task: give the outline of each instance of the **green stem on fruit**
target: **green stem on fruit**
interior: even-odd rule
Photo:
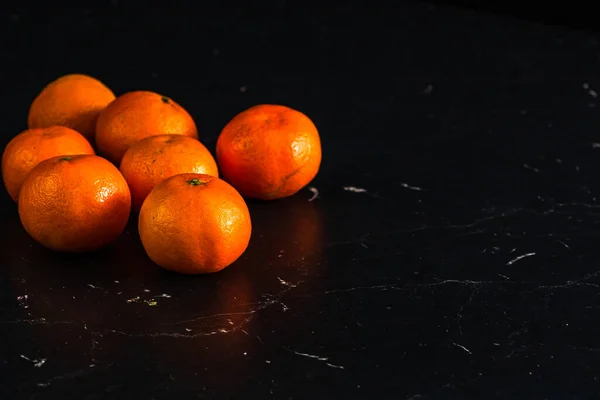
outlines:
[[[192,178],[194,179],[187,180],[186,183],[187,183],[191,186],[196,186],[205,185],[206,183],[197,178]]]

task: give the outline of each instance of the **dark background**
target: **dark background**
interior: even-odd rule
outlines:
[[[595,9],[593,3],[579,1],[565,2],[514,1],[458,0],[438,0],[425,2],[431,4],[450,6],[463,9],[484,12],[498,15],[514,17],[521,19],[550,25],[565,26],[572,28],[595,31],[599,28],[599,24],[595,19]]]
[[[314,202],[308,189],[282,202],[249,202],[254,229],[250,247],[237,263],[216,275],[192,278],[166,273],[147,260],[132,223],[117,243],[98,253],[73,257],[51,253],[32,242],[20,226],[15,205],[4,192],[0,193],[0,399],[344,398],[443,399],[597,399],[600,364],[599,178],[600,116],[600,36],[594,32],[592,6],[564,5],[476,4],[477,11],[405,1],[320,6],[317,2],[220,3],[186,8],[181,2],[139,3],[112,1],[64,6],[58,3],[6,5],[0,15],[2,78],[0,147],[24,127],[29,104],[45,84],[63,74],[82,71],[102,80],[117,93],[145,88],[169,95],[193,114],[203,140],[211,150],[220,129],[238,112],[262,101],[286,104],[310,115],[321,132],[324,152],[322,168],[312,184],[321,194]],[[495,15],[494,10],[520,17]]]

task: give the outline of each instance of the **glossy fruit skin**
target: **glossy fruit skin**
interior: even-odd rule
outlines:
[[[42,128],[52,126],[65,126],[73,129],[85,136],[93,144],[97,119],[101,111],[111,102],[115,99],[114,93],[100,81],[92,77],[82,74],[70,74],[59,78],[47,85],[38,95],[31,104],[28,116],[28,128]]]
[[[217,272],[230,265],[242,255],[248,246],[252,229],[248,207],[242,197],[231,185],[216,177],[200,174],[179,174],[162,181],[153,189],[144,202],[139,214],[138,226],[141,242],[150,259],[163,268],[172,271],[187,274],[204,274]]]
[[[205,174],[218,177],[218,170],[216,162],[207,148],[199,141],[187,136],[179,135],[157,135],[138,141],[129,148],[121,161],[120,170],[128,183],[132,196],[132,209],[138,213],[143,202],[153,188],[164,179],[182,173],[190,173]]]
[[[8,143],[2,155],[2,177],[6,188],[13,201],[17,202],[22,184],[32,169],[40,162],[53,157],[62,155],[95,154],[94,150],[89,142],[84,136],[72,129],[61,126],[51,126],[53,127],[29,129],[18,134]]]
[[[131,203],[130,193],[126,182],[117,168],[107,160],[95,155],[58,156],[44,161],[32,170],[23,184],[19,197],[18,208],[22,226],[35,241],[52,250],[60,252],[84,252],[97,250],[114,241],[124,230],[129,218]]]
[[[308,184],[317,174],[320,167],[322,154],[320,137],[316,127],[310,119],[302,113],[282,105],[263,104],[252,107],[234,117],[221,132],[217,141],[216,155],[222,178],[231,184],[245,197],[267,200],[278,199],[293,195]]]
[[[96,144],[99,153],[118,166],[123,156],[130,146],[142,139],[152,136],[164,134],[183,135],[198,139],[198,134],[195,122],[187,111],[172,99],[150,91],[135,91],[126,93],[118,97],[101,112],[96,125]]]

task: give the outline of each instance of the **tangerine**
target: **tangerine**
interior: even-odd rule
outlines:
[[[131,202],[130,192],[125,180],[117,168],[107,160],[95,155],[74,155],[54,157],[41,162],[31,171],[22,186],[17,204],[22,226],[33,239],[49,249],[65,252],[82,252],[96,250],[114,241],[124,230],[129,218]]]
[[[316,175],[320,167],[322,152],[319,134],[313,122],[303,113],[282,105],[262,104],[250,108],[238,114],[224,128],[217,139],[216,155],[221,175],[245,197],[269,200],[282,198],[293,195],[308,184]]]
[[[139,213],[138,226],[141,241],[146,252],[152,261],[165,269],[186,274],[203,274],[217,272],[230,265],[242,255],[248,246],[252,230],[249,210],[241,195],[230,185],[217,177],[201,174],[184,173],[170,177],[156,185],[144,202]]]
[[[135,211],[139,211],[145,199],[156,184],[167,178],[180,173],[194,173],[211,175],[218,178],[218,170],[216,162],[207,148],[199,141],[187,136],[177,135],[157,135],[140,140],[131,146],[122,158],[120,165],[120,170],[128,183],[132,196],[132,206]]]
[[[181,135],[198,138],[196,125],[189,113],[172,99],[150,91],[136,91],[122,94],[101,112],[96,125],[96,144],[100,154],[104,156],[118,166],[123,156],[130,146],[136,142],[147,137],[164,134]]]
[[[60,126],[53,126],[45,128],[37,128],[25,130],[14,137],[7,145],[2,156],[2,177],[6,188],[11,198],[16,202],[23,182],[31,170],[41,161],[57,156],[83,154],[95,154],[91,145],[85,137],[71,128]]]
[[[71,128],[79,132],[92,142],[94,137],[98,117],[101,111],[111,102],[115,99],[114,93],[100,81],[92,77],[82,74],[70,74],[59,78],[47,85],[38,95],[31,104],[28,116],[28,128],[41,128],[58,125]]]

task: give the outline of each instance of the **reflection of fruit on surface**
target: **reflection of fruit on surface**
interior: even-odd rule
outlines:
[[[31,170],[41,161],[57,156],[83,154],[95,154],[91,144],[81,134],[70,128],[58,126],[25,130],[13,138],[6,147],[2,156],[2,175],[7,191],[13,200],[17,201],[21,185]]]
[[[147,91],[136,91],[123,94],[105,108],[99,116],[96,127],[96,144],[100,154],[105,156],[118,166],[126,150],[134,143],[147,137],[164,134],[182,135],[197,138],[197,128],[192,118],[187,111],[171,99],[156,93]]]
[[[255,218],[253,241],[258,245],[251,247],[252,252],[260,250],[260,254],[251,253],[248,257],[255,257],[259,259],[278,259],[277,264],[284,262],[290,265],[305,265],[310,269],[316,268],[315,264],[320,263],[324,249],[325,231],[322,211],[316,202],[310,202],[303,196],[295,196],[276,203],[262,203],[252,204],[252,214]],[[294,279],[294,275],[289,275],[288,279]],[[288,271],[293,274],[292,270]]]
[[[251,233],[251,222],[248,208],[240,194],[227,183],[216,177],[200,174],[179,174],[162,181],[150,193],[142,205],[139,215],[138,227],[141,241],[149,257],[157,264],[166,269],[182,273],[195,274],[217,272],[234,262],[247,248]]]
[[[93,155],[58,156],[44,161],[32,170],[22,186],[18,203],[19,214],[24,228],[34,240],[55,251],[81,252],[96,250],[114,241],[123,231],[128,221],[131,203],[130,191],[125,180],[116,167],[103,158]]]
[[[303,113],[284,106],[267,104],[254,106],[235,116],[224,128],[218,138],[216,153],[220,171],[224,179],[230,183],[245,197],[268,200],[281,198],[293,195],[310,182],[317,174],[321,161],[321,146],[319,134],[313,122]]]
[[[169,177],[183,173],[191,173],[204,174],[218,177],[217,164],[208,149],[199,141],[189,137],[180,135],[158,135],[141,140],[132,145],[121,160],[120,170],[127,181],[132,194],[132,207],[138,212],[144,200],[156,184]]]
[[[34,100],[29,110],[28,123],[28,128],[42,128],[57,125],[69,127],[81,133],[89,140],[93,141],[98,115],[115,97],[112,91],[97,79],[81,74],[72,74],[61,77],[47,85]]]

